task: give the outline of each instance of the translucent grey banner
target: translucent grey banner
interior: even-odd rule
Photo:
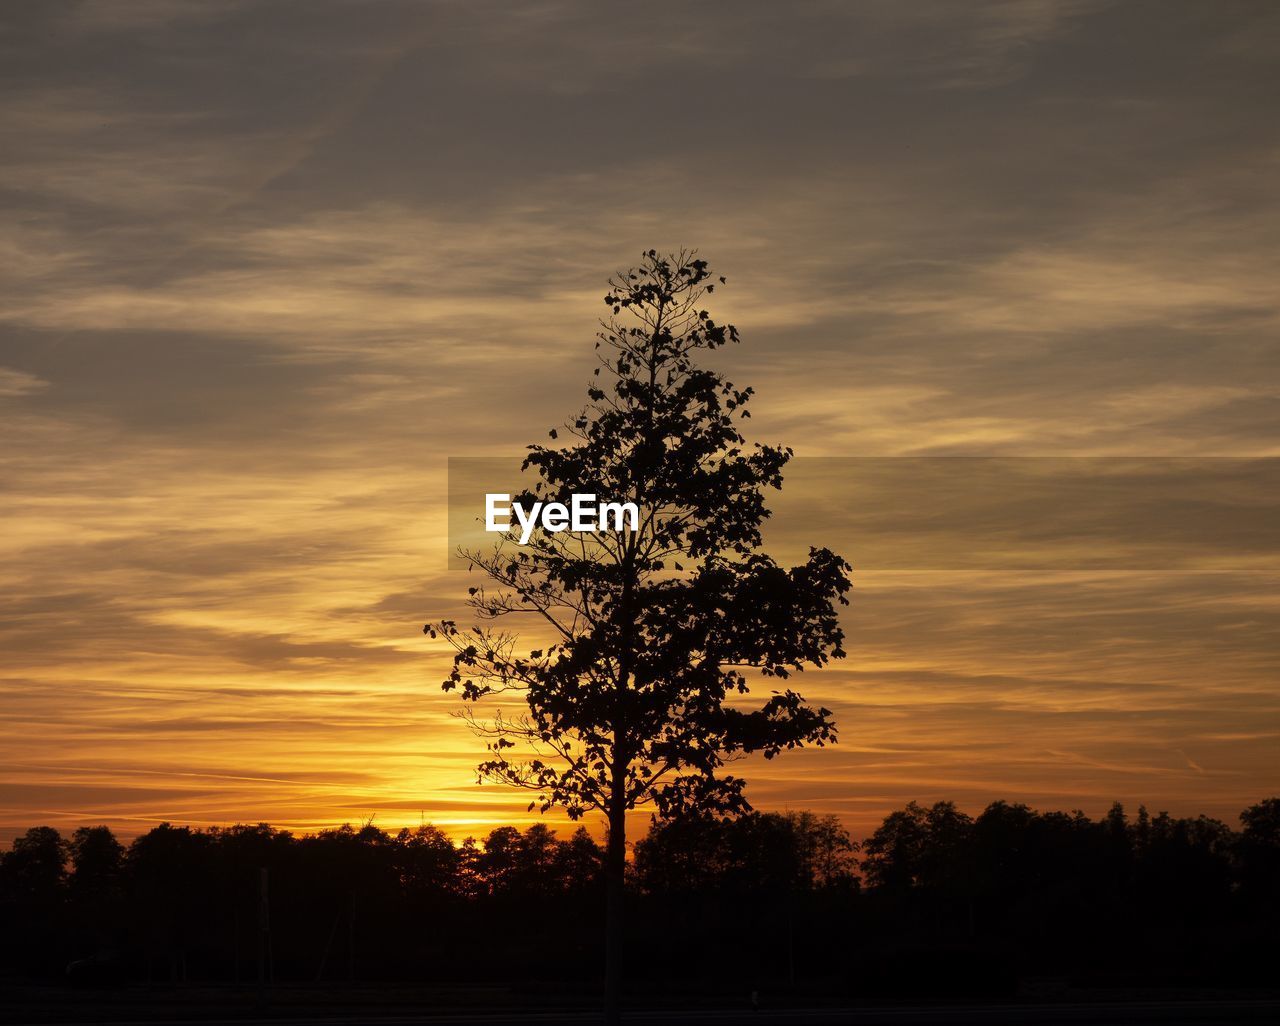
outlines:
[[[772,515],[764,530],[765,549],[781,562],[801,561],[812,544],[840,552],[857,570],[1017,570],[1280,571],[1280,458],[1207,457],[797,457],[786,467],[783,490],[766,493]],[[458,548],[490,549],[499,536],[484,531],[485,493],[516,493],[532,481],[520,473],[520,458],[460,457],[449,459],[449,567],[466,568]]]

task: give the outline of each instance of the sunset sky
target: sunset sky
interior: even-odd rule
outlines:
[[[457,836],[532,819],[525,796],[474,783],[479,747],[439,688],[446,653],[420,633],[424,621],[463,613],[467,574],[447,568],[447,459],[515,456],[581,406],[606,278],[650,248],[696,247],[728,281],[710,308],[739,327],[744,343],[714,358],[734,383],[755,387],[751,438],[793,446],[799,458],[769,539],[782,555],[829,543],[855,566],[846,661],[798,683],[837,714],[839,746],[742,766],[756,806],[835,812],[859,835],[905,801],[953,798],[972,813],[996,797],[1099,814],[1113,801],[1225,818],[1280,789],[1280,286],[1280,6],[1270,2],[702,3],[47,2],[5,5],[0,20],[0,841],[30,826],[106,823],[130,836],[164,820],[203,825],[265,820],[298,831],[371,818],[386,829],[430,820]]]

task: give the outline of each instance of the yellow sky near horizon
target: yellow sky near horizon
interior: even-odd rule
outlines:
[[[841,744],[745,767],[756,805],[837,813],[859,834],[906,801],[952,798],[973,813],[995,797],[1100,814],[1112,801],[1227,818],[1280,788],[1280,652],[1272,463],[1280,453],[1280,292],[1276,289],[1279,12],[1264,4],[1166,5],[1157,24],[1138,6],[1102,2],[736,5],[732,16],[661,3],[625,36],[572,4],[187,4],[122,2],[30,5],[1,13],[0,441],[0,842],[32,824],[108,823],[128,836],[163,820],[207,825],[265,820],[300,831],[370,818],[387,829],[430,820],[457,836],[530,820],[525,797],[473,782],[479,747],[438,687],[445,654],[419,633],[424,621],[461,613],[466,576],[446,568],[448,458],[514,456],[581,405],[606,278],[650,247],[696,246],[729,281],[709,306],[744,336],[713,362],[756,393],[749,435],[797,450],[771,541],[781,549],[835,537],[856,569],[846,662],[802,679],[806,695],[835,709]],[[1149,459],[1072,504],[1009,479],[950,473],[926,495],[828,471],[862,458],[1039,457],[1062,483],[1061,457]]]

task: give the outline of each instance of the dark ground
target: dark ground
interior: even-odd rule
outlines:
[[[276,989],[263,1005],[254,989],[217,988],[73,990],[49,987],[7,986],[0,995],[0,1024],[136,1023],[157,1026],[182,1023],[269,1023],[275,1026],[350,1026],[361,1023],[436,1026],[515,1026],[519,1024],[594,1023],[600,1018],[590,999],[580,994],[557,1001],[548,994],[528,996],[504,988],[424,991],[412,988],[329,989],[304,987]],[[703,1023],[725,1026],[756,1023],[771,1026],[912,1026],[916,1024],[1089,1024],[1095,1026],[1148,1023],[1195,1024],[1280,1023],[1280,993],[1225,994],[1208,990],[1171,993],[1067,993],[1053,999],[1020,999],[998,1004],[884,1004],[861,1007],[769,1007],[753,1010],[744,996],[714,998],[655,994],[635,998],[625,1020],[634,1024]]]

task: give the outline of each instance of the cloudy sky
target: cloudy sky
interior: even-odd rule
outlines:
[[[841,745],[747,768],[757,806],[838,812],[858,833],[907,799],[954,798],[972,812],[996,796],[1098,813],[1113,801],[1226,817],[1280,788],[1280,555],[1272,524],[1280,446],[1280,206],[1280,8],[1269,2],[834,2],[702,4],[51,1],[5,6],[0,21],[0,832],[106,821],[129,835],[158,822],[267,821],[300,829],[370,818],[388,827],[430,819],[458,835],[525,818],[522,798],[473,783],[477,745],[438,690],[443,654],[419,633],[423,621],[457,611],[467,578],[446,566],[447,458],[516,455],[580,405],[605,278],[649,247],[695,246],[729,282],[712,311],[738,323],[744,344],[716,358],[735,383],[755,386],[754,437],[792,445],[800,457],[772,541],[837,544],[858,570],[846,662],[805,680],[805,692],[837,710]]]

